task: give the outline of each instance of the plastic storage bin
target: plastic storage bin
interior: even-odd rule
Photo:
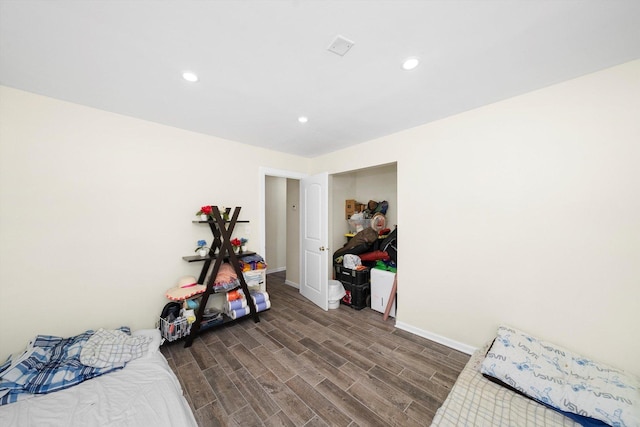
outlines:
[[[342,303],[358,310],[369,306],[370,288],[370,269],[354,270],[341,266],[343,265],[336,264],[336,277],[342,284],[346,294],[341,300]]]
[[[371,226],[371,220],[370,218],[368,219],[351,219],[347,220],[348,225],[349,229],[349,233],[356,234],[361,231]]]
[[[368,268],[360,270],[353,270],[345,267],[340,264],[334,264],[336,271],[336,279],[343,283],[347,283],[351,285],[356,285],[369,284],[370,280],[370,269]]]
[[[342,282],[343,286],[345,290],[345,296],[339,301],[343,304],[349,306],[354,309],[359,310],[369,306],[370,287],[369,283],[358,285],[353,285],[349,283]]]
[[[266,289],[266,269],[259,269],[257,270],[251,270],[243,272],[244,279],[250,291],[258,291]]]

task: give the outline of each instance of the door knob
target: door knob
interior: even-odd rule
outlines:
[[[325,251],[325,247],[323,246],[322,246],[318,249],[321,251]]]

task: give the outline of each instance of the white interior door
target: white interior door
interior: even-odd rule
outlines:
[[[323,309],[328,311],[328,261],[329,257],[328,244],[328,172],[300,179],[301,245],[300,293],[305,297]]]

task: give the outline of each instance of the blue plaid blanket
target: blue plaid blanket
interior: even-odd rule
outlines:
[[[37,394],[44,394],[68,388],[89,379],[120,369],[125,366],[111,366],[104,368],[86,366],[80,362],[80,354],[83,346],[95,332],[90,330],[76,336],[67,338],[39,335],[30,344],[25,352],[20,356],[14,359],[9,359],[0,366],[0,405],[16,402]],[[121,326],[120,331],[130,334],[130,328]]]

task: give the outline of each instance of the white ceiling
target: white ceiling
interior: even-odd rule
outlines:
[[[0,0],[0,84],[134,117],[293,154],[313,157],[628,61],[640,58],[640,0],[534,0],[316,1],[310,0],[246,1],[110,1]],[[356,43],[344,57],[326,50],[338,34]],[[403,58],[417,55],[423,62],[411,72],[400,69]],[[191,84],[180,78],[183,70],[193,70],[201,80]],[[301,125],[296,118],[301,115],[309,116],[309,122]]]

